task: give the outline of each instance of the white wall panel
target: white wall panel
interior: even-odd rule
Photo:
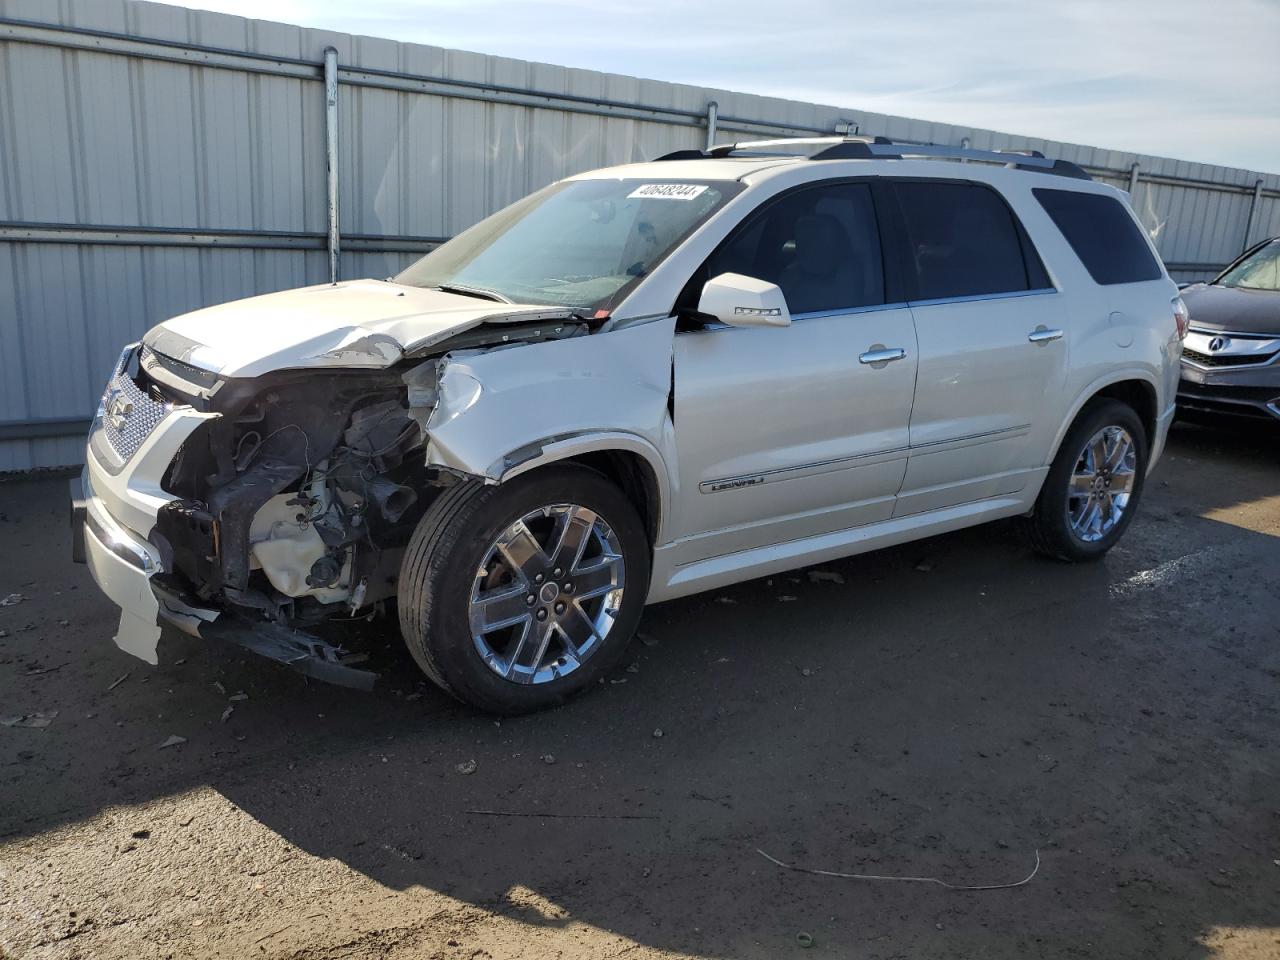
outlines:
[[[533,190],[577,171],[704,145],[706,105],[718,102],[722,140],[833,131],[837,122],[853,122],[866,134],[991,149],[1034,149],[1093,168],[1097,178],[1127,189],[1132,162],[1144,176],[1192,178],[1230,188],[1143,180],[1135,191],[1135,206],[1177,279],[1196,279],[1242,250],[1255,181],[1265,180],[1249,241],[1280,233],[1280,176],[1029,138],[926,121],[310,29],[129,0],[0,0],[0,222],[18,224],[165,229],[180,232],[230,231],[262,243],[294,243],[279,234],[302,234],[306,249],[265,249],[154,236],[146,246],[105,243],[101,235],[72,235],[66,243],[0,241],[0,426],[89,415],[118,348],[167,316],[216,302],[327,280],[325,122],[320,66],[325,46],[335,46],[342,68],[388,72],[367,84],[348,73],[340,86],[339,174],[344,276],[387,276],[421,254],[361,251],[360,237],[430,239],[450,236]],[[73,463],[81,442],[73,436],[0,440],[0,471]],[[165,41],[172,46],[123,46],[121,39],[62,30],[38,35],[19,21]],[[511,96],[455,85],[460,81],[552,96],[535,106],[510,103]],[[422,92],[430,80],[456,83]]]

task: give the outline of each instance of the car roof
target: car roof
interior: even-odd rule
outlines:
[[[812,172],[811,180],[841,177],[901,177],[976,180],[994,184],[1020,181],[1051,188],[1123,196],[1123,191],[1103,182],[1060,175],[1047,171],[985,163],[962,164],[946,160],[923,158],[812,159],[805,156],[776,155],[732,156],[647,161],[602,168],[577,174],[565,180],[624,179],[663,181],[744,181],[753,186],[800,167]]]
[[[737,157],[639,162],[591,170],[566,178],[568,180],[611,179],[677,180],[717,180],[734,181],[771,167],[786,166],[801,162],[802,157]]]

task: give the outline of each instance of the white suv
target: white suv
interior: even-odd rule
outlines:
[[[122,608],[119,646],[155,663],[161,622],[199,636],[227,638],[320,677],[366,686],[375,679],[342,644],[308,631],[330,618],[383,612],[394,599],[404,639],[423,671],[453,695],[492,712],[520,712],[558,702],[593,683],[625,649],[646,604],[1004,517],[1021,517],[1037,549],[1065,560],[1095,559],[1114,545],[1130,522],[1173,415],[1186,308],[1119,190],[1092,181],[1074,165],[1041,157],[847,139],[731,145],[578,175],[543,189],[474,226],[389,280],[359,280],[277,293],[201,310],[163,322],[120,356],[90,436],[86,471],[75,484],[76,549],[105,593]]]

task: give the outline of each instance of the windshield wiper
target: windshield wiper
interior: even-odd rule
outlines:
[[[499,293],[481,288],[469,286],[463,284],[449,283],[438,285],[432,288],[440,291],[458,294],[507,304],[514,303],[511,299]]]

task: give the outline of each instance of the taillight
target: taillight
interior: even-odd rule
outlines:
[[[1185,339],[1189,331],[1190,319],[1189,311],[1183,299],[1179,296],[1175,296],[1172,301],[1174,318],[1179,339]]]

